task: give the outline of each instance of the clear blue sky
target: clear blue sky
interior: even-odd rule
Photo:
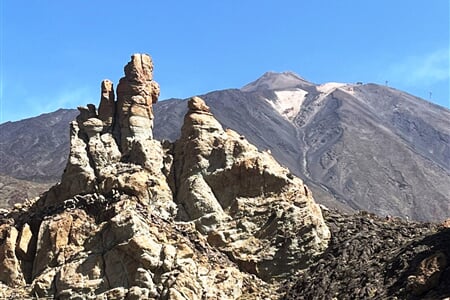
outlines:
[[[337,82],[373,82],[383,84],[388,80],[389,85],[423,98],[434,102],[449,108],[449,0],[375,0],[371,1],[351,0],[289,0],[169,1],[128,1],[0,0],[1,42],[1,58],[0,123],[32,116],[62,108],[72,108],[89,103],[98,104],[101,80],[107,78],[117,83],[131,54],[138,52],[150,53],[155,63],[155,79],[160,83],[162,91],[161,99],[173,97],[182,98],[224,88],[238,88],[256,79],[267,71],[292,71],[314,83]]]

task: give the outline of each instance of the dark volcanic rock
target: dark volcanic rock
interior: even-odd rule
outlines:
[[[408,222],[393,218],[380,218],[364,212],[354,215],[347,215],[333,211],[323,213],[326,221],[332,232],[332,238],[328,249],[316,263],[292,280],[293,284],[289,289],[284,299],[396,299],[442,299],[450,294],[450,268],[447,262],[450,257],[450,230],[433,224]]]

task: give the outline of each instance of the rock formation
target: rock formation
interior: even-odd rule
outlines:
[[[326,249],[330,235],[319,208],[307,187],[286,169],[282,167],[266,152],[260,152],[243,137],[231,130],[224,130],[200,98],[194,97],[189,102],[180,139],[174,143],[162,142],[152,139],[153,116],[152,107],[159,95],[159,87],[152,77],[153,62],[148,55],[135,54],[125,68],[125,77],[120,80],[115,97],[112,82],[102,81],[99,111],[93,104],[79,108],[80,114],[70,126],[70,153],[66,168],[60,182],[39,198],[0,215],[0,298],[33,296],[66,299],[84,298],[95,299],[241,299],[278,298],[277,283],[309,265]]]
[[[174,156],[175,190],[175,200],[179,208],[178,212],[181,219],[194,221],[199,231],[207,235],[209,243],[224,252],[243,269],[268,281],[275,276],[287,276],[312,261],[313,257],[325,249],[329,238],[329,230],[325,225],[319,208],[312,198],[311,193],[301,180],[282,167],[266,152],[260,152],[243,137],[230,129],[224,130],[217,120],[213,117],[205,103],[199,97],[194,97],[189,102],[180,139],[175,143]]]
[[[124,67],[125,77],[121,78],[117,90],[117,105],[116,126],[118,126],[120,134],[120,146],[125,153],[130,150],[133,140],[140,139],[144,140],[152,137],[153,119],[153,115],[152,104],[157,102],[160,92],[159,85],[153,79],[153,64],[150,56],[141,54],[134,54],[130,62]]]
[[[98,112],[98,117],[104,124],[106,131],[111,131],[114,120],[115,112],[116,108],[114,91],[113,84],[110,80],[103,80],[101,86],[101,98],[99,107]]]

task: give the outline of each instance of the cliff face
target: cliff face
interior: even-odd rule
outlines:
[[[73,299],[81,296],[99,299],[224,299],[276,297],[272,284],[311,264],[327,247],[330,235],[318,205],[314,202],[311,193],[301,180],[282,167],[266,152],[260,152],[243,137],[231,130],[224,130],[211,113],[202,99],[194,97],[189,102],[180,139],[173,143],[154,140],[152,132],[154,116],[152,106],[159,96],[159,87],[152,77],[153,64],[149,55],[135,54],[125,68],[125,77],[121,79],[115,94],[112,82],[103,81],[99,110],[93,105],[79,108],[80,114],[70,125],[70,155],[60,182],[34,202],[28,202],[0,215],[0,280],[4,285],[0,297],[36,295],[40,297],[57,297],[61,299]]]

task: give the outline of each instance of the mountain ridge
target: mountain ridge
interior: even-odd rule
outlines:
[[[392,88],[374,84],[327,83],[319,85],[308,83],[305,91],[299,84],[305,80],[291,72],[276,73],[269,72],[247,86],[254,88],[258,81],[262,84],[262,89],[233,89],[211,92],[202,96],[223,126],[239,131],[262,150],[270,149],[274,156],[309,185],[321,203],[347,211],[355,209],[372,211],[382,215],[396,215],[422,220],[441,220],[447,218],[450,212],[446,183],[449,176],[450,153],[448,124],[450,110]],[[187,107],[178,99],[157,102],[154,108],[156,112],[154,136],[160,139],[175,140]],[[393,151],[388,148],[391,143],[398,153],[391,153],[393,164],[384,155]],[[421,199],[434,198],[431,208],[427,207]],[[290,87],[285,90],[279,90],[279,82]],[[426,212],[416,213],[416,207]],[[378,205],[378,198],[382,199],[382,206]],[[383,184],[389,188],[384,192]]]

